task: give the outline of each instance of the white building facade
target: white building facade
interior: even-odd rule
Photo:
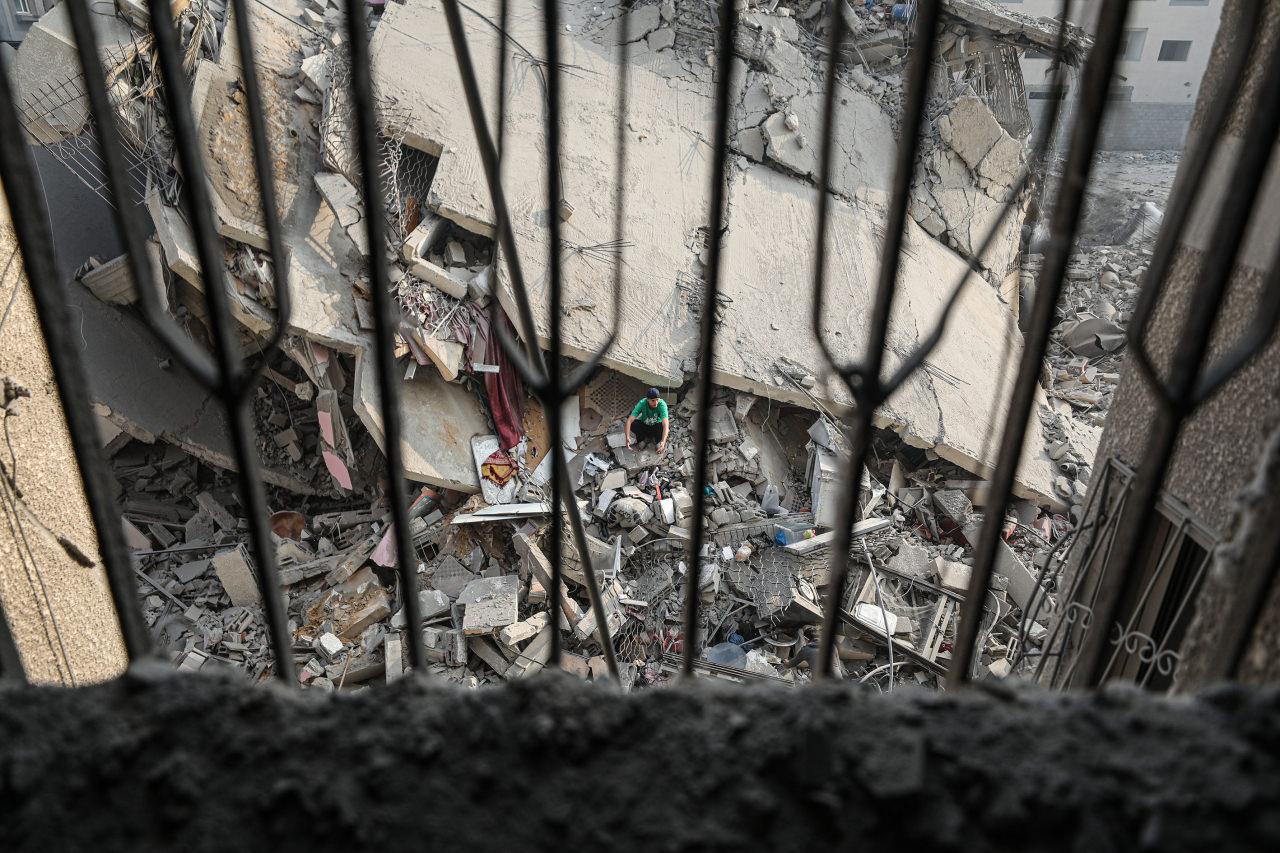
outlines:
[[[1221,14],[1222,0],[1131,0],[1122,52],[1118,63],[1103,133],[1102,148],[1112,150],[1174,150],[1182,149],[1200,84],[1208,63]],[[1029,53],[1021,60],[1033,120],[1040,118],[1049,95],[1048,56]],[[1061,0],[997,0],[1004,5],[1034,16],[1055,17],[1061,12]],[[1072,15],[1075,21],[1093,33],[1100,0],[1074,0]],[[1059,143],[1065,145],[1065,135],[1059,135]]]

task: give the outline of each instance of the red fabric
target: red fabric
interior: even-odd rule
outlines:
[[[495,300],[488,315],[479,311],[474,312],[474,335],[469,342],[468,353],[471,360],[499,366],[499,373],[482,373],[487,398],[501,448],[508,451],[518,445],[523,435],[523,402],[525,394],[521,378],[499,342],[493,329],[495,323],[501,323],[515,340],[514,329]]]

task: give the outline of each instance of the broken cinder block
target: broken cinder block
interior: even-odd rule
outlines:
[[[938,574],[941,586],[952,591],[963,593],[968,590],[972,571],[971,567],[965,564],[947,560],[941,557],[936,557],[934,561],[935,569]]]
[[[326,660],[332,662],[336,656],[342,652],[344,647],[343,642],[335,635],[329,632],[325,632],[318,636],[313,642],[313,649]]]
[[[257,605],[260,601],[259,592],[255,572],[243,544],[232,549],[218,553],[210,561],[214,570],[233,605],[242,606]]]

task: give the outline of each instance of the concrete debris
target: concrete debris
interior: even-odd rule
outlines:
[[[518,618],[518,580],[513,574],[494,578],[481,578],[470,582],[457,599],[457,604],[464,609],[463,631],[469,636],[492,634],[516,622]]]
[[[259,604],[260,596],[255,573],[244,547],[239,547],[216,554],[211,560],[212,567],[232,605],[245,606]]]
[[[527,677],[546,666],[558,630],[567,670],[596,681],[609,677],[602,644],[612,643],[626,690],[665,682],[687,641],[703,676],[793,684],[811,679],[842,507],[849,446],[840,419],[853,403],[812,339],[808,288],[822,129],[826,2],[746,3],[730,48],[741,60],[730,82],[735,102],[721,305],[699,304],[709,251],[704,195],[681,190],[710,180],[709,158],[689,156],[690,116],[711,115],[714,80],[703,6],[678,2],[569,4],[564,11],[578,71],[564,80],[567,113],[607,119],[616,107],[616,45],[625,19],[634,46],[628,176],[628,257],[644,259],[646,286],[623,289],[620,334],[593,380],[559,412],[565,440],[553,449],[547,415],[521,384],[497,337],[516,317],[512,265],[497,262],[496,223],[438,1],[406,0],[371,16],[373,67],[387,162],[386,244],[369,246],[352,119],[344,29],[335,3],[306,2],[291,18],[258,3],[247,7],[259,46],[288,273],[272,269],[252,165],[240,60],[221,6],[179,13],[199,145],[206,158],[222,265],[204,271],[177,198],[180,179],[167,134],[151,134],[145,206],[156,230],[148,249],[171,314],[199,340],[211,334],[204,288],[221,288],[246,344],[273,334],[278,287],[287,281],[293,309],[281,353],[270,359],[250,406],[272,507],[298,522],[267,543],[286,604],[293,659],[272,660],[245,508],[232,501],[234,454],[218,402],[173,365],[128,307],[140,296],[123,259],[87,262],[71,297],[83,329],[85,356],[152,633],[180,669],[234,668],[259,681],[279,665],[308,688],[343,691],[406,674],[405,634],[421,631],[429,674],[469,686]],[[888,348],[905,354],[939,318],[953,284],[965,283],[947,335],[924,365],[879,409],[856,505],[850,577],[837,644],[842,673],[880,686],[900,677],[935,686],[947,663],[984,513],[984,477],[995,463],[987,438],[1012,382],[1000,366],[1018,357],[1017,314],[1033,294],[1039,254],[1019,255],[1029,197],[1017,194],[1029,126],[1015,54],[1049,47],[1057,25],[980,0],[946,0],[938,55],[952,84],[931,101],[914,185]],[[1056,588],[1036,574],[1077,518],[1109,399],[1162,198],[1132,199],[1109,242],[1078,251],[1050,349],[1050,381],[1015,482],[1019,503],[999,546],[981,670],[996,678],[1021,676],[1045,639]],[[836,138],[830,228],[843,236],[831,255],[828,337],[840,359],[860,356],[887,211],[909,26],[886,4],[850,3],[836,91],[849,133]],[[563,253],[565,357],[584,361],[610,333],[608,224],[615,203],[612,120],[569,123],[564,197],[549,210],[525,209],[510,222],[526,280],[535,290],[547,280],[551,250]],[[369,258],[388,258],[406,477],[425,486],[409,507],[412,554],[398,554],[382,460],[385,438],[373,346]],[[509,198],[543,197],[542,90],[521,85],[508,94]],[[705,311],[720,325],[709,416],[703,549],[691,558],[696,456],[691,429],[699,327]],[[138,50],[120,60],[118,116],[129,131],[168,124]],[[463,24],[477,56],[511,44],[541,45],[536,16],[516,16],[505,35],[486,23],[497,3],[481,0]],[[627,445],[622,422],[650,385],[662,388],[671,427],[666,447]],[[78,61],[57,36],[66,14],[56,8],[39,23],[13,66],[27,82],[48,71],[31,44],[73,67]],[[583,525],[552,548],[551,470],[562,460]],[[85,129],[73,110],[61,119],[26,117],[27,130],[51,150]],[[98,23],[116,49],[146,35],[128,16]],[[551,328],[543,299],[535,299],[534,325],[514,332],[545,347]],[[684,637],[685,585],[701,595],[699,637]],[[972,274],[968,261],[1007,206],[1013,207]],[[1077,62],[1089,38],[1070,28],[1066,61]],[[567,223],[564,246],[547,248],[552,217]],[[478,63],[481,91],[495,90],[494,67]],[[405,602],[417,601],[422,624],[409,625]],[[408,590],[394,569],[412,560]],[[559,587],[549,554],[561,552]]]

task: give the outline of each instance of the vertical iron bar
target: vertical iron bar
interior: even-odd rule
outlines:
[[[819,677],[829,677],[833,672],[836,633],[847,577],[853,525],[857,521],[860,485],[872,437],[874,412],[887,396],[880,376],[899,267],[908,201],[925,108],[941,10],[941,0],[921,0],[915,20],[916,33],[907,78],[903,120],[895,160],[894,185],[887,219],[876,292],[864,360],[855,373],[844,377],[855,400],[848,417],[852,436],[851,454],[842,479],[844,494],[837,518],[820,645]],[[835,88],[836,79],[826,80],[827,89]],[[828,138],[834,134],[834,127],[824,128]]]
[[[100,556],[104,566],[129,660],[136,660],[150,653],[150,640],[137,595],[120,519],[110,496],[106,468],[87,403],[90,398],[88,384],[72,334],[64,284],[59,281],[53,258],[53,242],[43,195],[35,175],[35,167],[22,134],[18,133],[19,119],[7,70],[0,66],[0,126],[11,130],[0,133],[0,183],[5,193],[57,389],[72,446],[79,466],[84,493],[97,535]]]
[[[292,672],[292,651],[268,521],[267,505],[254,438],[255,434],[248,407],[254,384],[245,380],[226,292],[225,272],[212,219],[212,209],[194,123],[172,13],[166,0],[148,0],[150,20],[162,75],[164,96],[183,175],[183,192],[196,240],[219,378],[215,392],[224,406],[239,475],[237,479],[240,498],[248,517],[251,549],[257,566],[257,582],[275,659],[275,677],[285,684],[297,685]],[[279,222],[264,222],[268,231],[279,226]]]
[[[558,0],[544,0],[544,35],[548,72],[547,85],[548,115],[545,127],[547,151],[547,207],[549,214],[548,268],[549,272],[549,352],[547,356],[547,410],[551,445],[558,462],[563,455],[563,426],[560,409],[562,339],[561,318],[562,296],[562,263],[560,203],[562,196],[562,176],[560,167],[561,73],[559,65],[559,25]],[[562,475],[562,465],[556,464],[552,485],[553,518],[551,552],[552,601],[558,605],[562,581],[563,517],[560,508],[566,496],[567,478]],[[559,629],[552,632],[551,664],[555,669],[560,667],[562,642]],[[585,577],[592,578],[594,571],[589,552],[583,550],[580,555]],[[530,338],[537,336],[535,327],[527,332]],[[567,499],[574,500],[570,491]]]
[[[525,341],[526,358],[502,333],[497,338],[526,383],[552,418],[548,432],[561,431],[560,437],[550,436],[552,447],[563,446],[562,426],[556,417],[566,399],[587,377],[615,340],[620,320],[621,268],[614,275],[614,320],[607,343],[563,383],[558,375],[550,376],[536,347],[536,333],[501,183],[501,155],[490,134],[457,2],[445,1],[445,12],[481,158],[484,164],[498,227],[499,248],[507,254],[517,306],[529,332]],[[568,477],[565,459],[553,463],[552,499],[557,508],[551,551],[553,574],[563,553],[563,517],[559,515],[561,506],[568,515],[571,531],[586,566],[591,567],[584,528],[572,491],[566,491]],[[588,571],[585,581],[610,674],[616,679],[617,668],[596,577]],[[621,241],[625,187],[619,187],[619,209],[615,213],[615,228]],[[620,112],[625,113],[627,69],[624,62],[621,70]],[[558,309],[551,310],[553,335],[559,332]],[[553,237],[552,258],[558,263],[558,237]],[[553,654],[559,660],[558,632],[553,635]],[[505,119],[500,118],[497,133],[500,139],[505,136]],[[559,127],[559,120],[549,115],[547,130]],[[625,173],[625,154],[620,152],[619,175]],[[552,210],[557,209],[560,192],[553,192]],[[558,113],[560,106],[558,98],[547,105]],[[560,65],[557,59],[548,60],[558,74]],[[499,37],[506,39],[505,26],[499,28]],[[624,139],[621,118],[619,120],[619,139]],[[553,358],[555,371],[559,371],[559,359]],[[549,48],[558,54],[558,41]],[[559,158],[554,159],[558,176]],[[559,77],[554,80],[558,92]]]
[[[395,304],[388,292],[389,274],[384,234],[386,213],[379,180],[377,127],[372,87],[371,59],[364,16],[366,7],[362,0],[347,0],[345,4],[350,55],[353,107],[356,120],[370,270],[370,288],[373,299],[375,360],[384,430],[391,507],[397,548],[397,564],[409,633],[410,662],[419,671],[426,663],[417,586],[416,558],[411,539],[408,518],[409,497],[407,492],[403,461],[400,390],[394,355]]]
[[[442,5],[454,50],[480,157],[490,192],[498,240],[505,256],[525,340],[526,368],[545,380],[546,371],[537,348],[537,328],[527,294],[527,290],[510,220],[509,211],[502,185],[497,151],[487,125],[479,86],[460,13],[458,0],[442,0]],[[499,328],[495,332],[500,342],[505,340]]]
[[[814,251],[813,289],[811,321],[815,338],[828,363],[837,369],[840,361],[831,349],[822,330],[825,302],[827,243],[832,174],[834,165],[835,140],[838,130],[835,105],[836,99],[839,46],[845,34],[845,23],[841,3],[833,3],[829,4],[827,58],[825,69],[825,84],[822,125],[824,131],[819,163],[820,170],[816,228],[817,236]]]
[[[984,602],[988,591],[1005,510],[1010,499],[1038,386],[1038,379],[1084,199],[1085,190],[1105,111],[1106,99],[1119,51],[1129,0],[1105,0],[1100,16],[1095,45],[1082,75],[1081,104],[1075,123],[1037,291],[1029,331],[1024,347],[992,480],[987,513],[981,531],[970,582],[962,607],[953,657],[946,681],[953,687],[969,681]]]
[[[696,451],[692,525],[690,535],[686,576],[684,633],[682,651],[682,675],[692,677],[698,625],[697,613],[700,597],[701,556],[704,527],[706,473],[710,411],[713,389],[712,381],[721,260],[727,190],[726,180],[734,33],[738,18],[736,1],[723,0],[719,4],[719,25],[717,49],[715,116],[713,148],[716,158],[710,186],[710,219],[707,274],[700,321],[699,371],[694,432]]]
[[[510,0],[500,0],[500,7],[497,44],[498,60],[498,74],[496,112],[496,156],[499,182],[501,177],[505,145],[506,123],[506,110],[505,97],[508,68],[508,55],[510,48],[506,41],[509,22]]]
[[[613,280],[614,317],[612,330],[604,349],[609,347],[616,336],[621,316],[620,305],[624,256],[623,238],[625,217],[626,117],[628,106],[627,88],[629,84],[629,46],[630,18],[625,14],[622,18],[622,37],[620,46],[618,107],[616,130],[616,182],[618,197],[615,207],[614,228],[618,251]],[[551,441],[555,458],[555,475],[563,484],[561,488],[568,498],[563,505],[570,519],[571,531],[580,555],[591,607],[597,622],[597,629],[608,672],[616,684],[621,682],[601,593],[587,545],[585,529],[568,477],[567,460],[563,451],[563,434]],[[579,371],[564,387],[559,386],[558,367],[553,367],[553,382],[558,383],[551,406],[544,402],[544,410],[554,413],[555,429],[562,429],[560,413],[564,402],[576,389],[576,379],[587,379],[585,371]],[[552,612],[557,614],[559,589],[557,581]],[[553,500],[557,518],[561,518],[560,503]],[[551,209],[553,218],[558,219],[554,205]],[[559,254],[557,242],[553,250]],[[558,325],[557,314],[552,320]],[[558,629],[554,636],[558,642]],[[558,75],[558,68],[551,73]]]

